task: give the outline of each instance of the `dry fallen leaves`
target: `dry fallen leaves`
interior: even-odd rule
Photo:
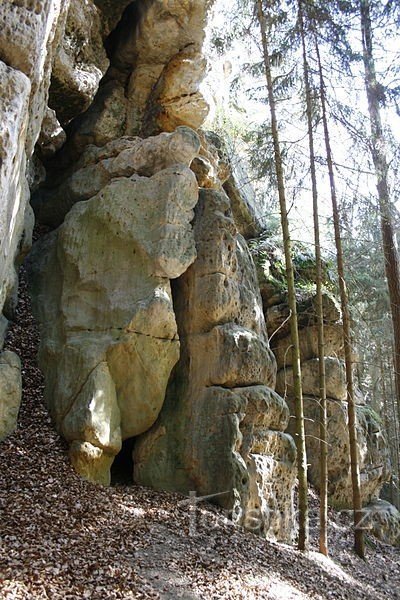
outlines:
[[[367,564],[358,559],[352,551],[351,523],[349,517],[330,512],[330,539],[332,559],[325,559],[314,552],[303,555],[292,547],[270,543],[232,526],[219,509],[209,505],[198,505],[196,535],[190,537],[187,507],[178,504],[182,496],[158,492],[137,486],[119,485],[108,489],[82,481],[71,469],[66,454],[66,446],[54,430],[42,402],[43,382],[36,364],[37,332],[31,315],[25,280],[22,273],[20,301],[15,322],[8,336],[7,347],[16,351],[23,361],[24,397],[16,433],[0,445],[0,541],[0,597],[17,599],[36,598],[67,599],[88,598],[100,600],[118,598],[125,599],[178,598],[193,599],[316,598],[383,599],[400,597],[399,551],[375,541],[369,551]],[[312,523],[317,524],[318,507],[316,498],[311,493]],[[315,547],[317,531],[315,526],[311,531]]]

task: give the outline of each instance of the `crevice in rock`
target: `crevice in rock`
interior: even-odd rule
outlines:
[[[133,485],[133,456],[132,456],[135,440],[135,438],[129,438],[123,441],[121,450],[120,451],[115,458],[111,468],[111,486],[124,485]]]

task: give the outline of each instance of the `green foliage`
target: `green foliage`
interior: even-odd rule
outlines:
[[[277,291],[284,292],[287,290],[286,272],[282,241],[276,239],[272,240],[267,229],[260,238],[250,241],[249,244],[258,272],[262,274],[262,279],[273,285]],[[293,262],[296,289],[300,297],[313,294],[315,291],[316,268],[315,257],[308,246],[300,242],[296,242],[292,244]],[[324,286],[328,290],[332,290],[332,283],[330,275],[331,265],[329,261],[325,261],[323,267]]]

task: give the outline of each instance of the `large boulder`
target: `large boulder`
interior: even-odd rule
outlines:
[[[179,357],[179,343],[169,280],[181,276],[197,256],[190,224],[198,195],[197,181],[188,166],[198,150],[199,142],[194,133],[177,134],[164,134],[150,140],[122,140],[111,148],[93,149],[93,156],[82,172],[77,172],[82,188],[93,195],[89,200],[75,203],[60,228],[41,239],[32,252],[30,262],[35,314],[41,330],[39,362],[45,376],[45,398],[57,427],[70,443],[72,462],[82,475],[103,483],[109,482],[109,468],[124,439],[139,435],[153,424],[161,409],[170,373]],[[99,188],[93,173],[108,161],[112,174]],[[172,156],[186,162],[170,166]],[[184,145],[185,152],[179,151],[179,139]],[[176,154],[165,150],[174,146]],[[147,168],[142,164],[147,157]]]
[[[13,432],[17,424],[17,420],[22,394],[21,366],[19,358],[15,353],[9,351],[0,352],[0,442]]]
[[[384,500],[379,499],[372,502],[364,508],[363,522],[361,526],[383,542],[395,546],[400,546],[400,513],[395,506]]]
[[[40,222],[53,227],[60,225],[71,208],[77,202],[90,199],[100,191],[115,178],[126,177],[136,174],[148,177],[169,166],[186,163],[195,156],[199,148],[199,141],[195,132],[187,127],[180,127],[172,134],[164,133],[155,138],[151,137],[144,140],[138,137],[125,136],[112,141],[103,146],[90,145],[86,147],[79,160],[64,176],[60,181],[48,183],[37,190],[31,201],[36,217]]]
[[[234,223],[228,197],[223,193],[212,190],[201,190],[194,225],[197,253],[197,260],[174,284],[175,307],[181,340],[181,355],[168,388],[165,403],[156,424],[139,438],[134,450],[134,480],[159,489],[177,490],[186,494],[193,490],[202,495],[210,495],[232,514],[233,518],[247,527],[276,539],[289,540],[293,533],[293,490],[295,475],[295,450],[292,438],[283,432],[288,422],[288,409],[281,397],[273,391],[276,369],[274,357],[269,349],[254,266],[245,242]]]

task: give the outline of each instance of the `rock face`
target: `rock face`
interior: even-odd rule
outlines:
[[[57,426],[71,445],[71,457],[78,471],[93,480],[109,483],[109,468],[124,439],[139,435],[153,424],[161,409],[170,372],[179,357],[179,345],[169,279],[180,276],[195,259],[196,253],[190,224],[199,191],[194,175],[187,166],[198,151],[199,141],[193,131],[185,129],[146,140],[123,140],[111,147],[93,150],[86,177],[78,170],[71,178],[87,182],[80,188],[83,194],[92,195],[91,199],[74,205],[60,228],[37,243],[30,260],[34,289],[34,309],[41,327],[40,364],[46,379],[46,399]],[[99,184],[94,172],[104,170],[104,164],[109,166],[111,175]],[[175,164],[185,156],[186,163]]]
[[[363,525],[366,529],[371,531],[375,537],[388,544],[395,546],[400,546],[400,513],[395,506],[383,500],[376,500],[364,508],[364,514]]]
[[[328,491],[330,503],[338,508],[350,508],[352,504],[352,488],[350,470],[350,456],[347,421],[347,395],[343,354],[343,337],[340,312],[336,301],[326,292],[323,299],[324,316],[326,384],[327,388],[328,436]],[[319,435],[320,419],[319,415],[318,346],[315,306],[315,298],[311,292],[303,293],[298,302],[299,314],[299,333],[304,401],[307,458],[309,466],[308,473],[312,484],[319,487],[319,462],[320,452]],[[360,390],[356,388],[355,392],[360,480],[362,500],[365,505],[378,498],[381,488],[390,475],[390,460],[387,444],[379,417],[367,406]],[[268,332],[272,337],[271,346],[275,355],[278,367],[276,389],[285,399],[289,406],[291,417],[287,431],[295,436],[295,411],[293,395],[293,380],[291,342],[288,327],[289,308],[285,299],[285,291],[279,290],[273,280],[264,277],[262,284],[262,295]]]
[[[275,539],[290,540],[294,532],[293,497],[296,455],[292,438],[285,432],[290,414],[284,400],[275,392],[276,362],[269,345],[254,266],[244,238],[256,234],[250,203],[219,138],[200,129],[209,110],[199,88],[207,68],[202,51],[209,0],[71,0],[61,3],[57,0],[19,1],[0,4],[0,72],[4,90],[0,102],[0,284],[0,307],[10,315],[16,298],[16,265],[29,249],[33,216],[27,205],[29,190],[37,222],[51,230],[34,245],[29,262],[34,311],[42,334],[39,361],[45,377],[45,399],[57,429],[68,442],[71,461],[78,473],[93,481],[109,484],[111,466],[124,440],[134,439],[134,480],[164,489],[211,495],[242,525]],[[8,404],[0,425],[11,431],[18,408],[20,383],[16,359],[5,352],[0,360],[1,406]],[[1,347],[7,320],[0,318]]]
[[[358,456],[360,467],[360,486],[363,505],[366,505],[378,497],[382,486],[389,476],[390,470],[390,463],[386,440],[383,434],[382,425],[376,415],[368,407],[358,404],[356,408],[357,422]],[[328,397],[327,404],[328,420],[327,424],[328,438],[328,491],[330,503],[337,508],[350,508],[352,504],[352,489],[350,469],[350,454],[347,423],[347,402],[332,399]],[[319,409],[318,398],[314,396],[304,396],[304,407],[306,418],[306,442],[310,481],[317,487],[319,486]],[[292,416],[294,413],[294,402],[290,397],[286,397]],[[294,419],[292,419],[288,431],[294,435]]]
[[[6,0],[0,4],[0,76],[2,83],[2,91],[0,97],[0,259],[0,311],[4,310],[6,316],[12,315],[16,299],[17,284],[16,269],[17,263],[22,250],[29,246],[33,221],[28,203],[29,193],[26,177],[27,161],[31,155],[40,130],[41,124],[46,108],[46,95],[49,83],[52,57],[58,40],[58,27],[63,18],[68,2],[62,4],[56,0],[47,0],[12,2]],[[0,338],[0,347],[4,341]]]
[[[235,519],[258,531],[268,531],[268,535],[277,539],[289,539],[293,531],[293,495],[295,450],[292,438],[284,433],[289,415],[284,401],[272,389],[275,382],[275,361],[268,345],[255,271],[249,252],[233,221],[229,200],[225,194],[212,190],[201,190],[194,227],[198,258],[174,286],[174,297],[181,342],[181,356],[168,389],[166,400],[158,421],[152,429],[140,437],[134,452],[134,479],[140,483],[162,489],[178,490],[184,492],[195,490],[202,495],[215,495],[216,501],[231,511]]]
[[[108,67],[109,63],[103,43],[108,32],[104,22],[105,18],[101,11],[93,1],[70,0],[63,34],[54,58],[49,95],[50,104],[57,107],[57,117],[64,126],[74,117],[88,108],[98,88],[101,79]]]
[[[17,418],[21,400],[22,389],[21,374],[21,367],[19,357],[14,353],[9,351],[0,352],[0,442],[13,432],[17,423]]]

